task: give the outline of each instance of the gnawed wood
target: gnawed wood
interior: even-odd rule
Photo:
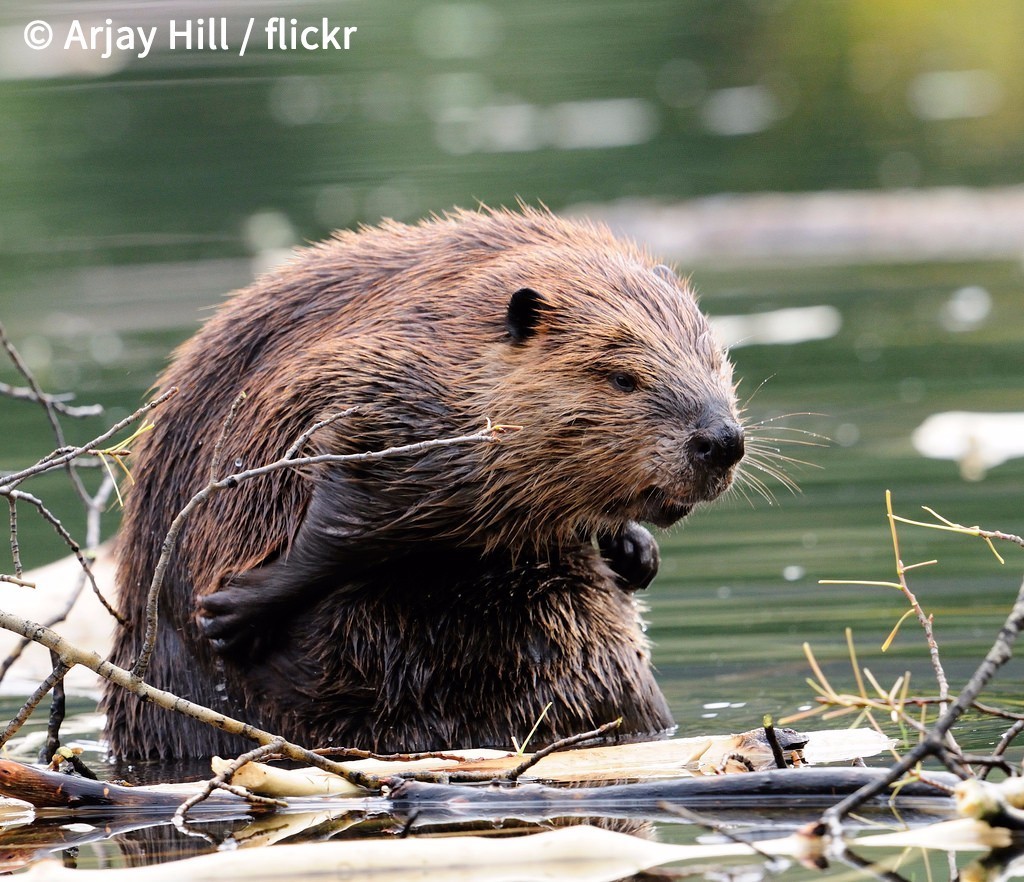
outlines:
[[[579,748],[559,752],[541,758],[521,779],[561,783],[654,780],[737,771],[766,770],[776,765],[762,728],[735,735],[693,737]],[[440,757],[407,761],[361,760],[343,763],[347,769],[378,777],[407,776],[436,772],[455,777],[464,773],[501,777],[531,756],[491,750],[449,750]],[[783,729],[777,731],[788,758],[798,764],[809,761],[808,756],[826,757],[834,763],[875,755],[889,748],[892,740],[869,729],[824,731],[804,733]],[[270,796],[300,796],[347,792],[334,775],[309,768],[297,773],[276,774],[279,770],[259,764],[249,764],[236,773],[234,781],[258,793]],[[295,789],[289,789],[292,774]]]
[[[22,877],[33,882],[107,882],[121,874],[135,882],[160,882],[187,879],[199,882],[244,879],[249,882],[287,878],[291,880],[335,879],[395,882],[416,878],[422,882],[530,880],[571,879],[580,882],[608,882],[668,864],[753,857],[754,849],[739,842],[686,845],[673,845],[585,825],[579,825],[527,835],[501,838],[473,836],[361,840],[255,848],[244,848],[154,866],[115,870],[67,869],[54,860],[36,864]],[[904,848],[914,846],[951,852],[981,851],[1007,844],[1010,838],[974,822],[956,821],[921,830],[866,836],[853,841],[857,848]],[[788,857],[810,865],[824,855],[827,841],[814,835],[798,833],[756,843],[757,854]]]
[[[158,882],[187,879],[199,882],[244,879],[250,882],[269,880],[339,879],[384,882],[410,879],[458,882],[462,880],[534,880],[571,879],[580,882],[610,882],[665,863],[751,855],[753,850],[736,842],[717,845],[670,845],[584,825],[527,835],[495,839],[474,836],[333,842],[310,845],[280,845],[272,848],[244,849],[192,858],[173,863],[128,869],[122,874],[134,882]],[[69,870],[54,861],[35,864],[23,878],[36,882],[47,880],[86,882],[115,878],[121,871]],[[757,845],[771,853],[790,855],[804,852],[809,844],[800,837],[791,836]]]
[[[745,771],[749,768],[770,768],[774,761],[760,729],[738,735],[679,739],[575,749],[546,756],[528,771],[529,779],[559,783],[671,780],[671,786],[678,789],[685,778],[723,770]],[[128,787],[45,771],[40,768],[8,760],[0,760],[0,795],[24,800],[37,807],[74,809],[89,806],[131,806],[153,810],[172,809],[202,788],[199,784]],[[435,773],[454,776],[463,773],[478,774],[481,778],[498,777],[521,764],[528,757],[499,751],[471,750],[447,752],[441,757],[404,761],[363,760],[344,764],[351,769],[382,777]],[[341,778],[315,769],[286,770],[260,763],[249,763],[234,774],[234,783],[258,794],[276,797],[363,797],[368,793]],[[829,732],[804,734],[783,730],[783,747],[799,761],[802,750],[825,737],[834,741],[843,733]],[[851,739],[860,756],[868,745],[882,750],[888,740],[880,737],[874,744],[867,744],[862,735]],[[745,785],[716,785],[714,789],[722,794],[748,790],[756,785],[752,780]],[[214,798],[216,802],[238,805],[238,799],[222,792]],[[615,798],[615,793],[606,787],[599,789],[604,800]],[[214,758],[213,769],[217,773],[226,761]],[[729,776],[715,775],[715,780],[724,782]],[[585,790],[577,788],[575,802]],[[728,759],[738,759],[730,769]],[[640,792],[632,789],[630,799]]]

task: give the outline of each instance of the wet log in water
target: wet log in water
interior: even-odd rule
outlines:
[[[166,808],[173,812],[190,793],[198,790],[201,785],[194,785],[189,792],[182,793],[155,788],[129,787],[50,771],[15,761],[0,759],[0,796],[25,801],[38,808],[60,808],[73,809],[91,807],[111,807],[118,806],[154,809]],[[238,805],[241,801],[236,798],[216,794],[210,798],[222,804]]]
[[[585,787],[563,787],[537,784],[457,785],[405,781],[390,792],[388,803],[396,815],[427,811],[436,819],[515,817],[525,821],[580,814],[656,817],[662,812],[660,805],[667,802],[698,808],[702,806],[824,808],[883,774],[884,770],[860,768],[804,768]],[[130,787],[47,771],[11,760],[0,760],[0,795],[23,800],[39,808],[129,807],[154,811],[174,809],[201,785],[187,785],[174,790],[149,787]],[[953,801],[947,793],[924,783],[905,784],[894,799],[899,808],[921,807],[941,813],[953,813]],[[242,802],[231,795],[215,793],[208,802],[237,808]],[[933,777],[948,785],[957,782],[951,775],[938,774]],[[874,805],[887,804],[886,798],[878,798]]]

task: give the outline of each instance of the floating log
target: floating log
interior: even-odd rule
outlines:
[[[167,808],[174,811],[188,795],[201,789],[201,784],[192,785],[184,791],[155,787],[131,787],[54,772],[11,760],[0,759],[0,796],[23,800],[38,808],[55,808],[74,809],[90,807],[110,807],[119,806],[152,809]],[[227,804],[244,804],[239,798],[225,794],[215,794],[210,798],[223,806]]]

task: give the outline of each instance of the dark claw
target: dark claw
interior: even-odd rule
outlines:
[[[252,592],[242,588],[227,588],[198,599],[197,623],[200,631],[217,653],[223,656],[234,654],[258,637],[260,621],[269,611]]]
[[[648,530],[636,522],[629,522],[619,533],[602,534],[598,539],[598,545],[604,558],[619,577],[620,585],[626,590],[633,591],[646,589],[656,576],[660,565],[660,556],[657,542]]]

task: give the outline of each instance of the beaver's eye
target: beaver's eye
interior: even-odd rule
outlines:
[[[637,387],[637,378],[628,372],[614,372],[609,375],[609,380],[616,389],[622,392],[629,393],[635,391]]]

